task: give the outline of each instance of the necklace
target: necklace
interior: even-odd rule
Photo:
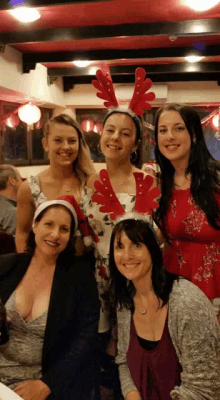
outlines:
[[[121,182],[117,182],[114,184],[118,186],[122,185],[127,182],[132,175],[133,174],[129,174],[127,177],[126,179],[125,177],[125,180]]]

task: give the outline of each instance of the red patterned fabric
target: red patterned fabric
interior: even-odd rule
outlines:
[[[208,298],[212,299],[220,296],[220,231],[214,229],[210,226],[204,213],[197,205],[195,205],[190,193],[190,189],[184,190],[173,190],[172,196],[167,216],[166,228],[171,241],[171,246],[167,251],[164,256],[165,267],[171,272],[178,274],[187,278],[196,285],[206,294]],[[220,204],[220,195],[217,199]]]

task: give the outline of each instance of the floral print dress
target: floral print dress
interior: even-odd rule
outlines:
[[[164,257],[165,267],[171,272],[178,274],[187,278],[201,289],[205,293],[208,298],[212,299],[220,297],[220,230],[213,229],[209,224],[205,214],[194,202],[189,189],[183,190],[173,190],[166,221],[166,227],[170,240],[171,244]],[[218,196],[216,201],[220,202],[220,196]]]
[[[107,331],[111,328],[109,314],[109,284],[110,282],[108,260],[109,262],[109,251],[111,234],[114,227],[114,223],[110,218],[108,213],[103,213],[98,210],[100,206],[93,201],[91,197],[94,191],[89,188],[85,187],[84,194],[82,199],[83,211],[88,219],[89,224],[93,230],[96,236],[95,250],[96,262],[95,273],[101,305],[99,328],[99,333],[103,333]],[[136,196],[126,193],[117,193],[116,195],[126,211],[127,212],[132,212],[134,208]]]

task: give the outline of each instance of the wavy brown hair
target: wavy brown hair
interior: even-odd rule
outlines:
[[[95,171],[92,160],[91,160],[89,148],[85,141],[84,136],[79,124],[72,118],[68,115],[63,113],[55,117],[50,119],[45,125],[44,130],[44,137],[47,139],[50,133],[51,127],[55,124],[61,124],[73,127],[77,131],[79,142],[79,150],[78,155],[76,159],[73,163],[73,169],[77,176],[81,182],[85,182],[91,174],[95,173]]]

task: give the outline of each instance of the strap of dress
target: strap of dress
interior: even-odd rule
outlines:
[[[41,191],[39,177],[37,176],[32,176],[26,179],[29,185],[33,198],[34,202],[36,207],[43,203],[43,202],[47,201],[47,199],[43,192]]]

